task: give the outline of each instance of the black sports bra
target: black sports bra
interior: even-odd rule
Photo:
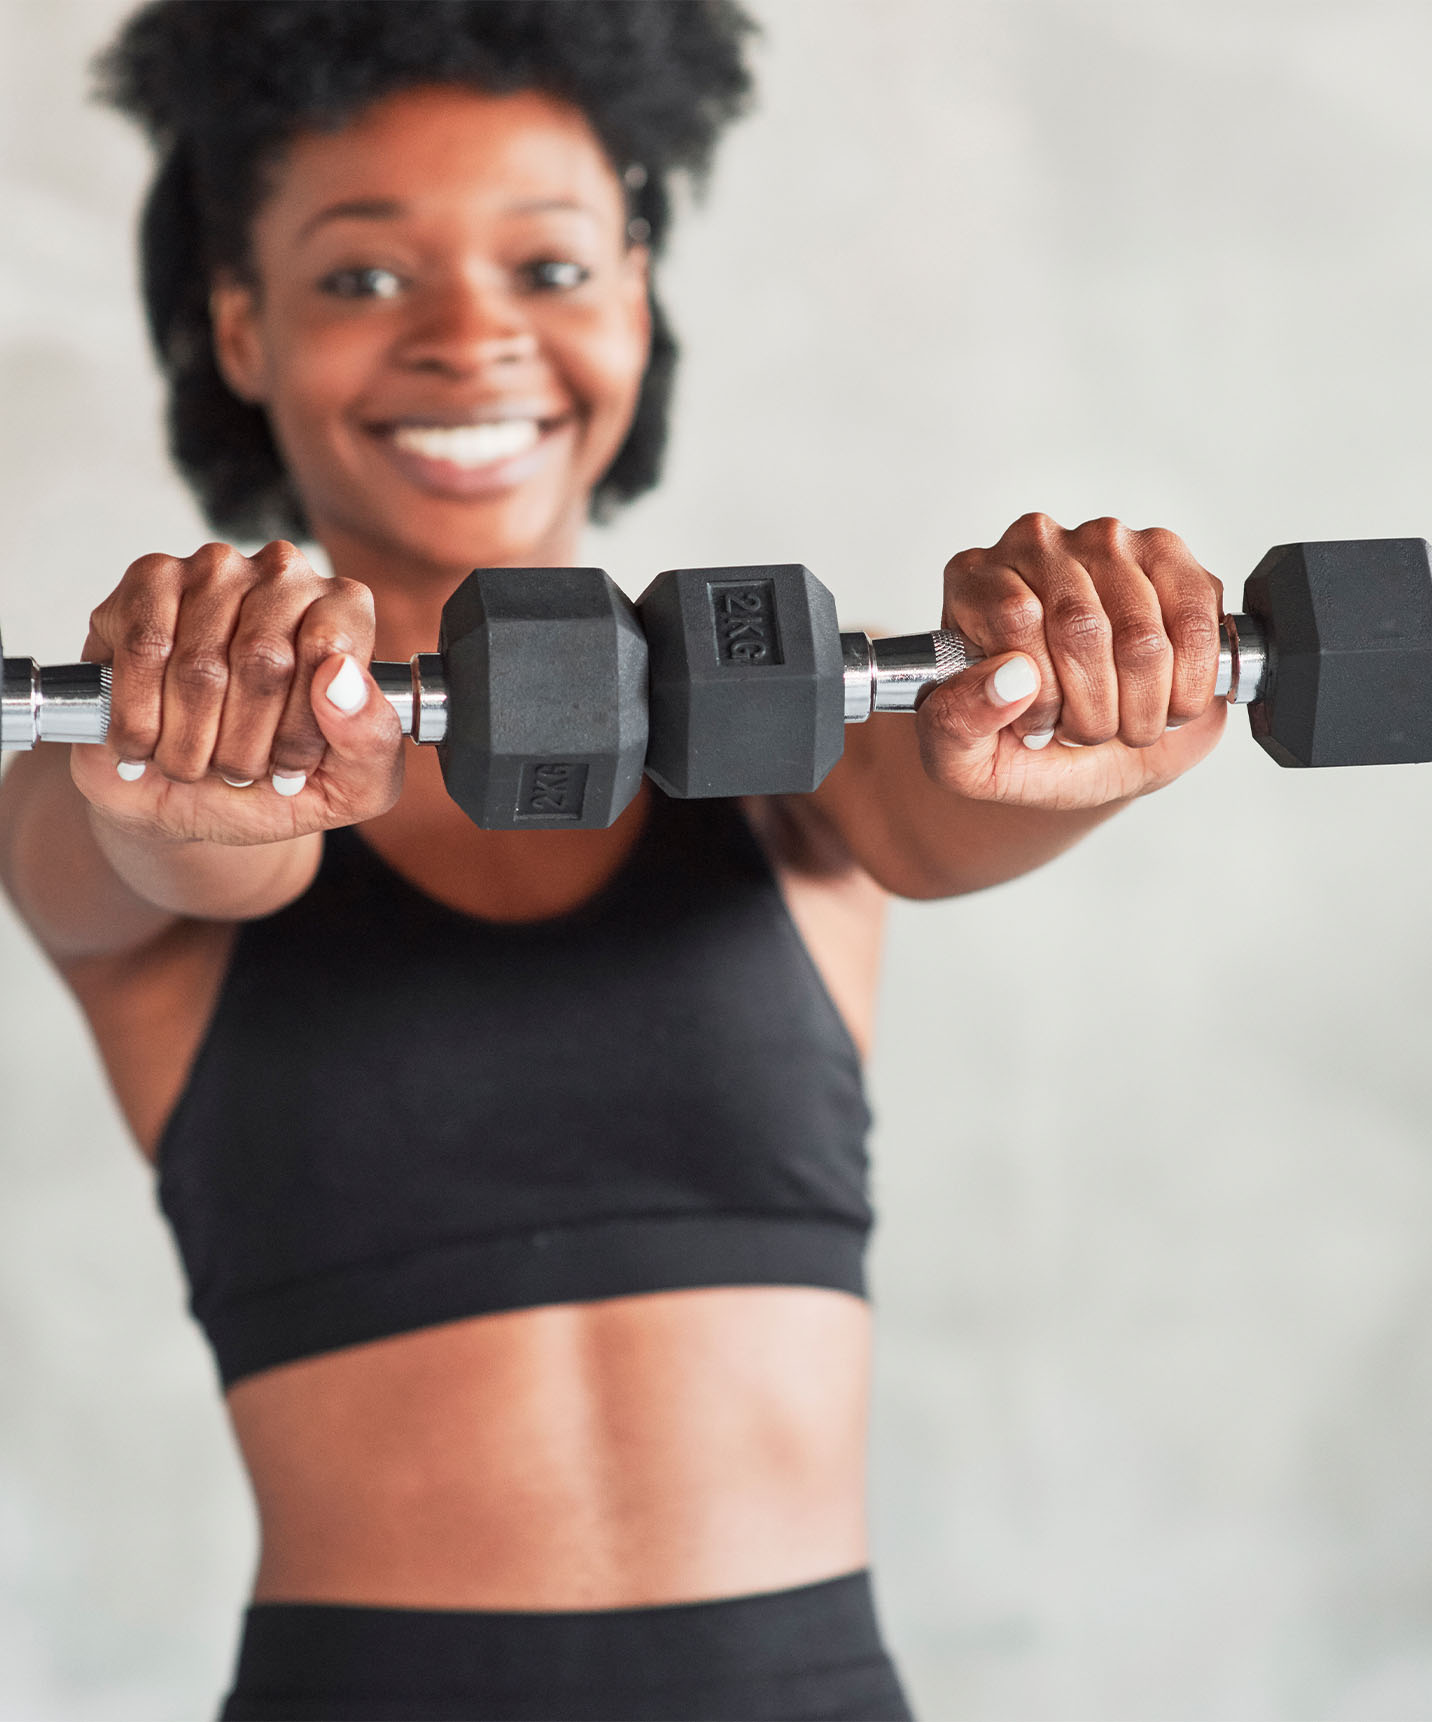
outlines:
[[[212,1341],[223,1382],[317,1353],[482,1313],[688,1287],[740,1284],[809,1284],[863,1295],[867,1110],[857,1053],[787,913],[769,866],[735,803],[670,801],[653,795],[646,827],[617,876],[576,912],[538,923],[491,923],[434,902],[387,866],[352,830],[331,831],[316,882],[293,906],[240,928],[212,1022],[160,1146],[159,1193],[190,1279],[192,1310]]]

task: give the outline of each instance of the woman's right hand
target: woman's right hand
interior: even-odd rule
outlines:
[[[84,659],[112,665],[112,715],[106,744],[71,748],[71,773],[80,792],[107,819],[132,834],[242,846],[275,842],[376,817],[393,805],[402,787],[403,759],[399,718],[366,671],[375,639],[372,594],[356,582],[319,575],[293,545],[275,541],[250,558],[223,544],[207,544],[186,559],[153,554],[137,560],[91,618]]]

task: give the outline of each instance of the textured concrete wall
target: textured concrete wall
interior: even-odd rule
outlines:
[[[1427,847],[1432,769],[1280,774],[1234,725],[1212,761],[1035,878],[971,900],[897,911],[877,1061],[880,1356],[874,1503],[886,1625],[926,1716],[1057,1722],[1280,1718],[1357,1722],[1432,1716],[1432,1290]],[[1293,537],[1421,534],[1432,522],[1428,485],[1432,12],[1350,0],[1134,5],[1085,0],[763,0],[765,107],[731,143],[712,200],[685,229],[668,287],[689,351],[669,484],[592,550],[633,589],[666,564],[804,559],[838,591],[846,617],[903,631],[935,619],[943,559],[1031,508],[1173,526],[1234,589],[1269,544]],[[123,1138],[74,1009],[10,919],[0,917],[0,1717],[120,1722],[204,1715],[223,1685],[253,1546],[246,1495],[143,1169]],[[0,11],[0,613],[12,652],[73,656],[89,609],[139,551],[192,548],[203,532],[164,463],[132,284],[129,226],[145,163],[137,141],[83,104],[84,58],[123,10],[112,0],[10,0]]]

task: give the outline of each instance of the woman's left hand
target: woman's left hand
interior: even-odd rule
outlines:
[[[957,554],[946,567],[943,626],[957,628],[986,654],[986,661],[930,691],[916,719],[925,769],[935,783],[966,798],[1048,809],[1089,809],[1145,793],[1171,781],[1209,753],[1221,734],[1227,706],[1215,696],[1222,589],[1177,536],[1161,529],[1135,531],[1112,519],[1098,519],[1069,531],[1036,513],[1015,522],[994,547]]]

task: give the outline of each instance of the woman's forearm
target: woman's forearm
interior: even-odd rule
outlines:
[[[811,800],[840,834],[849,853],[882,887],[898,896],[926,900],[958,895],[994,886],[1038,868],[1058,856],[1127,803],[1117,800],[1092,809],[1055,810],[968,799],[941,788],[926,775],[913,724],[908,717],[882,714],[848,733],[844,756]]]
[[[48,744],[18,758],[7,771],[0,793],[0,880],[22,916],[51,955],[61,961],[119,953],[148,943],[181,918],[239,920],[269,913],[303,892],[316,869],[323,841],[317,833],[280,843],[240,847],[207,842],[177,842],[126,828],[87,803],[70,776],[68,747]]]

